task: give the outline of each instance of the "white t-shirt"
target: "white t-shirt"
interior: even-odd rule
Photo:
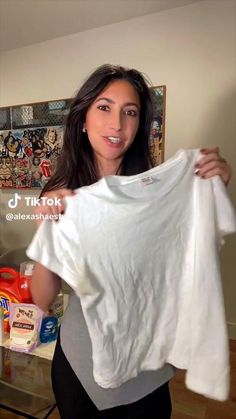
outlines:
[[[94,380],[103,388],[116,388],[142,371],[160,369],[166,362],[186,371],[186,386],[192,390],[218,400],[226,400],[229,390],[229,356],[223,297],[220,276],[218,252],[223,236],[236,231],[235,213],[222,182],[218,177],[205,180],[194,175],[194,166],[199,156],[199,150],[180,150],[175,156],[156,168],[134,176],[107,176],[91,186],[80,188],[75,196],[66,198],[67,206],[65,215],[58,223],[46,221],[40,226],[27,252],[29,257],[41,263],[64,279],[74,290],[80,299],[92,344]]]

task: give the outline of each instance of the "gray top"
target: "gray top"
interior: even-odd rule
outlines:
[[[117,388],[113,389],[105,389],[99,386],[95,381],[93,377],[92,349],[90,339],[81,306],[80,301],[73,292],[70,297],[67,309],[64,315],[61,327],[61,345],[64,353],[72,368],[90,397],[99,410],[103,410],[117,406],[132,403],[144,397],[155,390],[173,377],[175,370],[173,366],[167,364],[161,369],[154,371],[146,371],[141,373],[136,377],[128,381]]]

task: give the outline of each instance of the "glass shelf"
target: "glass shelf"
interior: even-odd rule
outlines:
[[[17,413],[25,417],[38,419],[42,419],[46,418],[55,405],[55,401],[51,385],[51,361],[31,354],[16,352],[4,347],[0,347],[0,407]]]

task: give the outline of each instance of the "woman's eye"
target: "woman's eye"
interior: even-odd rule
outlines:
[[[129,110],[125,111],[126,114],[130,116],[135,117],[137,116],[137,111],[135,110]]]
[[[99,105],[97,108],[102,111],[108,111],[109,110],[109,106],[107,105]]]

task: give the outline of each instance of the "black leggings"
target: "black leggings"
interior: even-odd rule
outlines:
[[[60,338],[58,337],[52,365],[52,385],[61,419],[137,419],[170,419],[171,415],[171,402],[169,388],[167,383],[163,385],[156,390],[145,397],[133,403],[99,411],[88,395],[71,367],[64,354],[60,344]]]

